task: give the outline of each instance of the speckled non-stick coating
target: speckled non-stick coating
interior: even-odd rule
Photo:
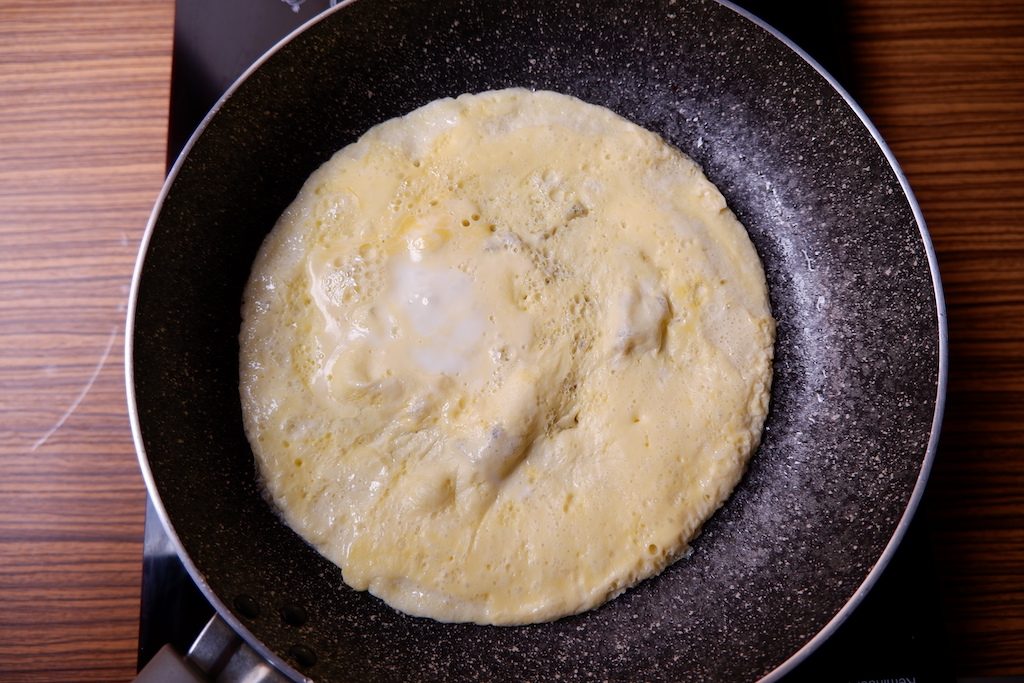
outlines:
[[[701,0],[433,0],[359,0],[317,23],[267,60],[221,106],[182,163],[158,212],[138,286],[133,365],[139,425],[155,489],[184,548],[206,585],[256,638],[309,677],[327,680],[519,679],[746,680],[770,673],[822,629],[862,584],[898,526],[925,461],[936,403],[941,347],[936,297],[921,227],[885,155],[853,110],[823,77],[776,38],[727,7]],[[548,624],[509,628],[447,625],[400,615],[373,597],[344,587],[340,572],[281,524],[260,496],[251,452],[243,433],[237,387],[237,338],[242,289],[257,247],[308,174],[370,126],[438,98],[508,86],[557,90],[609,108],[665,137],[700,163],[748,229],[766,267],[778,332],[775,380],[763,443],[733,498],[709,521],[691,556],[597,610]]]

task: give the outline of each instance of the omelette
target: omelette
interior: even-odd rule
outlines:
[[[369,591],[402,612],[446,622],[510,625],[547,621],[594,608],[682,557],[703,524],[732,492],[757,446],[769,400],[775,328],[762,265],[744,228],[694,162],[661,138],[606,109],[559,93],[508,89],[439,100],[372,128],[314,172],[263,243],[245,290],[240,337],[240,390],[245,428],[268,496],[287,524],[336,565],[350,588]]]

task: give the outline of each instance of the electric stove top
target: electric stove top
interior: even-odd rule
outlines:
[[[872,591],[830,639],[783,679],[786,683],[822,682],[863,683],[913,683],[954,681],[945,657],[945,636],[931,566],[931,550],[919,511],[901,545]],[[167,166],[171,166],[197,125],[225,90],[260,55],[288,33],[334,4],[337,0],[176,0]],[[138,661],[140,669],[167,643],[185,654],[214,611],[185,571],[150,502],[146,514]],[[797,43],[852,92],[855,79],[845,53],[846,45],[842,0],[736,0],[738,4],[768,22]]]

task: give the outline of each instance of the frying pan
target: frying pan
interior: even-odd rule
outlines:
[[[328,13],[292,36],[251,68],[208,117],[170,173],[145,235],[133,285],[127,342],[128,393],[135,438],[149,492],[189,572],[225,620],[253,649],[291,677],[324,680],[519,679],[772,680],[782,676],[829,635],[868,591],[896,546],[922,492],[936,444],[946,377],[944,310],[935,258],[925,226],[905,179],[875,129],[835,82],[786,41],[734,7],[707,0],[510,0],[506,2],[358,0]],[[371,126],[437,98],[510,86],[556,90],[602,105],[661,135],[699,162],[749,231],[765,266],[778,330],[774,383],[763,441],[739,487],[694,543],[692,555],[598,609],[551,623],[509,628],[439,623],[398,614],[372,596],[345,588],[338,570],[280,522],[262,496],[240,415],[237,366],[241,292],[259,244],[311,171]]]

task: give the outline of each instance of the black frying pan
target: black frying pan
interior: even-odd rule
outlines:
[[[359,0],[329,14],[262,60],[209,117],[172,172],[148,229],[134,284],[128,334],[128,388],[137,446],[149,489],[193,577],[222,614],[256,649],[292,675],[332,680],[515,679],[742,680],[780,676],[833,631],[870,587],[898,541],[923,488],[936,441],[945,381],[945,320],[934,256],[920,213],[890,153],[860,111],[819,71],[783,41],[732,8],[705,0],[433,0]],[[371,596],[346,589],[339,571],[281,523],[261,497],[252,455],[243,433],[237,389],[237,339],[242,288],[259,244],[309,173],[372,125],[440,97],[516,85],[560,91],[609,108],[665,137],[699,162],[747,227],[765,265],[778,329],[774,387],[763,442],[738,490],[706,526],[691,556],[601,608],[552,623],[510,628],[442,624],[401,615]],[[281,619],[297,606],[307,619]]]

